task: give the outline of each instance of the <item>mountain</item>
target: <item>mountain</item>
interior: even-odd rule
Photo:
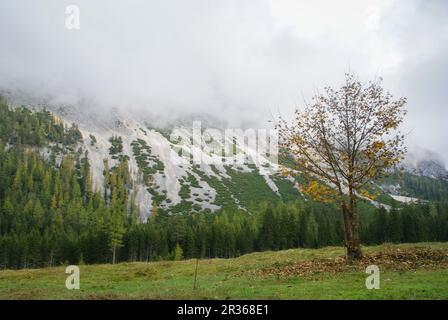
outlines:
[[[422,201],[442,201],[446,199],[448,192],[448,174],[441,156],[432,151],[414,147],[407,154],[405,159],[401,165],[400,171],[398,171],[381,181],[381,189],[399,202],[408,203]]]
[[[403,165],[406,171],[414,175],[427,177],[437,179],[448,179],[448,171],[447,171],[443,160],[441,156],[435,152],[421,148],[416,148],[414,147],[407,155],[406,159],[404,160]]]
[[[142,220],[146,220],[155,206],[170,213],[209,211],[215,211],[223,208],[232,209],[249,210],[261,202],[288,202],[303,198],[298,189],[299,183],[293,179],[284,177],[276,170],[276,164],[265,155],[260,155],[254,148],[247,152],[258,160],[252,164],[243,163],[236,165],[231,163],[234,158],[219,157],[207,150],[196,147],[193,143],[192,123],[194,119],[201,118],[202,132],[207,127],[223,128],[224,124],[215,118],[202,116],[189,119],[179,119],[156,127],[152,125],[157,120],[116,109],[105,112],[80,106],[56,106],[41,104],[27,104],[31,110],[49,110],[68,125],[75,122],[82,136],[79,147],[88,152],[94,187],[101,190],[104,183],[104,171],[105,159],[110,167],[116,165],[121,157],[129,158],[129,168]],[[378,182],[378,188],[374,187],[378,200],[367,200],[375,206],[389,208],[394,201],[405,203],[429,200],[440,200],[448,197],[448,174],[441,159],[435,152],[415,148],[407,157],[403,164],[404,173],[397,173]],[[227,143],[235,148],[237,157],[242,148],[238,141],[231,141],[229,137]],[[225,147],[224,140],[217,138],[212,149],[219,150]],[[196,163],[191,157],[195,152],[203,161]]]
[[[253,204],[265,201],[292,200],[299,195],[292,179],[284,179],[274,170],[275,164],[267,156],[257,154],[257,150],[252,149],[248,151],[258,162],[253,164],[242,163],[237,165],[231,163],[235,158],[231,156],[222,158],[213,153],[202,150],[192,143],[192,128],[187,126],[188,120],[178,121],[163,128],[153,128],[151,122],[117,110],[101,115],[78,108],[70,107],[54,108],[46,107],[67,124],[76,123],[82,135],[82,148],[87,151],[92,170],[94,185],[99,189],[103,184],[104,159],[107,159],[110,166],[116,164],[118,159],[124,156],[129,159],[129,169],[138,191],[137,198],[143,219],[147,218],[155,204],[159,207],[174,213],[205,210],[215,211],[221,208],[237,208],[246,210]],[[215,135],[213,143],[215,150],[225,148],[224,139],[218,139]],[[212,119],[208,118],[201,122],[204,131],[206,125],[223,125]],[[241,145],[227,137],[227,143],[241,150]],[[197,152],[202,161],[196,162],[189,156]],[[116,150],[111,149],[114,140],[121,146]],[[37,110],[42,107],[28,106]],[[242,156],[240,151],[235,157]]]
[[[234,257],[248,252],[294,248],[342,245],[344,239],[342,218],[337,205],[317,202],[301,195],[298,187],[303,178],[287,178],[280,175],[267,143],[259,149],[250,148],[243,154],[241,141],[230,135],[220,137],[220,131],[197,127],[189,128],[182,121],[155,128],[153,119],[113,110],[106,112],[78,107],[54,107],[50,104],[13,106],[0,99],[0,268],[25,268],[51,266],[63,263],[101,263],[121,261],[141,261],[203,257]],[[448,211],[444,202],[448,193],[447,179],[422,176],[409,172],[402,174],[397,172],[386,179],[372,183],[370,191],[378,197],[374,200],[363,198],[357,203],[361,227],[360,234],[363,243],[441,241],[447,241]],[[202,136],[205,144],[201,147],[197,145]],[[215,153],[225,148],[225,156]]]

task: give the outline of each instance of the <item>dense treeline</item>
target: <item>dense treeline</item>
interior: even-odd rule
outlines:
[[[7,103],[0,97],[0,136],[3,142],[16,146],[25,145],[41,147],[49,143],[58,143],[65,146],[70,146],[77,142],[82,137],[75,123],[69,128],[65,127],[62,121],[57,121],[52,114],[46,111],[40,112],[32,112],[28,109],[24,107],[12,109],[8,107]]]
[[[138,224],[130,228],[126,234],[120,259],[127,261],[163,259],[190,258],[196,257],[207,258],[219,257],[228,258],[255,251],[274,250],[302,247],[314,248],[334,245],[343,246],[343,228],[340,213],[335,208],[315,203],[298,203],[286,205],[281,202],[274,206],[267,204],[257,212],[250,214],[243,212],[228,212],[224,211],[214,214],[197,213],[189,215],[178,215],[167,217],[153,217],[145,224]],[[448,204],[442,205],[422,204],[393,209],[389,212],[384,209],[373,210],[373,216],[369,217],[369,221],[362,220],[361,238],[365,244],[377,244],[385,242],[396,242],[448,241]]]
[[[408,205],[398,209],[393,207],[389,212],[384,209],[375,210],[372,221],[365,229],[362,235],[363,242],[369,244],[374,244],[388,242],[398,243],[403,242],[420,242],[443,241],[448,241],[448,203],[424,203],[426,204]]]
[[[30,112],[24,108],[10,109],[0,100],[0,268],[25,268],[49,266],[70,263],[105,263],[119,261],[140,261],[202,257],[232,257],[253,251],[276,250],[299,247],[317,247],[343,244],[343,226],[340,214],[336,207],[308,201],[292,203],[261,204],[259,208],[250,212],[222,211],[215,213],[169,214],[154,207],[150,218],[144,223],[138,220],[139,210],[135,200],[136,191],[130,177],[127,157],[116,157],[111,164],[104,162],[104,189],[95,192],[92,185],[88,155],[75,146],[82,136],[75,125],[68,127],[54,118],[47,112]],[[426,203],[387,210],[369,207],[361,212],[361,237],[364,243],[438,241],[448,241],[448,204],[434,204]],[[43,147],[51,147],[52,152],[43,152]]]
[[[134,203],[128,167],[127,158],[122,157],[111,169],[105,161],[104,180],[105,189],[102,193],[93,191],[88,156],[80,149],[75,152],[76,144],[81,138],[81,134],[75,125],[68,127],[53,117],[47,112],[31,112],[24,108],[11,109],[0,98],[0,263],[2,267],[14,268],[35,267],[82,261],[84,255],[92,262],[105,262],[115,258],[116,249],[121,248],[126,225],[134,225],[138,212],[136,206],[128,203]]]

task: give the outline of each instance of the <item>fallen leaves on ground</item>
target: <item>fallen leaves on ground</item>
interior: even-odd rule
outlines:
[[[410,248],[408,249],[388,249],[384,251],[375,253],[366,253],[361,260],[352,262],[347,262],[346,258],[342,257],[323,259],[316,259],[285,264],[281,265],[279,264],[261,269],[254,269],[242,272],[238,275],[247,275],[255,277],[265,277],[274,276],[279,278],[292,277],[313,277],[320,274],[335,274],[345,272],[364,272],[366,267],[370,265],[377,265],[381,270],[402,271],[411,271],[421,269],[448,268],[448,250],[433,249],[427,248]]]

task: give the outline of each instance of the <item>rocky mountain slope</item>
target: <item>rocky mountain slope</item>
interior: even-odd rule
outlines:
[[[257,150],[249,148],[246,156],[255,160],[252,164],[243,163],[237,164],[232,163],[236,158],[241,157],[241,145],[236,141],[222,141],[209,132],[207,148],[199,148],[195,145],[191,127],[181,123],[172,124],[163,128],[154,128],[151,124],[156,122],[134,114],[116,110],[105,112],[73,107],[54,107],[44,106],[68,124],[77,123],[83,137],[82,149],[88,151],[95,186],[100,189],[103,184],[103,171],[105,165],[113,166],[119,157],[128,157],[130,169],[137,192],[137,200],[142,218],[146,219],[155,207],[174,213],[179,212],[208,210],[213,211],[222,208],[236,208],[247,210],[254,204],[265,201],[291,201],[301,196],[297,181],[280,175],[268,153],[260,155]],[[377,206],[384,204],[389,205],[394,200],[400,202],[413,202],[421,200],[439,200],[448,197],[448,174],[443,164],[436,154],[428,152],[424,153],[410,153],[404,164],[405,173],[393,175],[384,181],[379,182],[377,190],[381,195],[373,204]],[[234,150],[234,157],[228,158],[216,155],[211,149],[220,150],[230,144]],[[30,109],[42,109],[44,105],[28,104]],[[203,161],[193,161],[194,155],[199,156]]]

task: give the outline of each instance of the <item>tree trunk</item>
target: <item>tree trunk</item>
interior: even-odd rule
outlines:
[[[347,261],[358,260],[362,258],[362,254],[359,237],[358,219],[356,211],[356,207],[351,203],[349,209],[344,201],[341,205],[341,209],[344,217],[344,225],[345,229],[344,231],[346,248],[347,250]]]
[[[116,256],[116,248],[114,245],[113,250],[113,259],[112,263],[115,264]]]

